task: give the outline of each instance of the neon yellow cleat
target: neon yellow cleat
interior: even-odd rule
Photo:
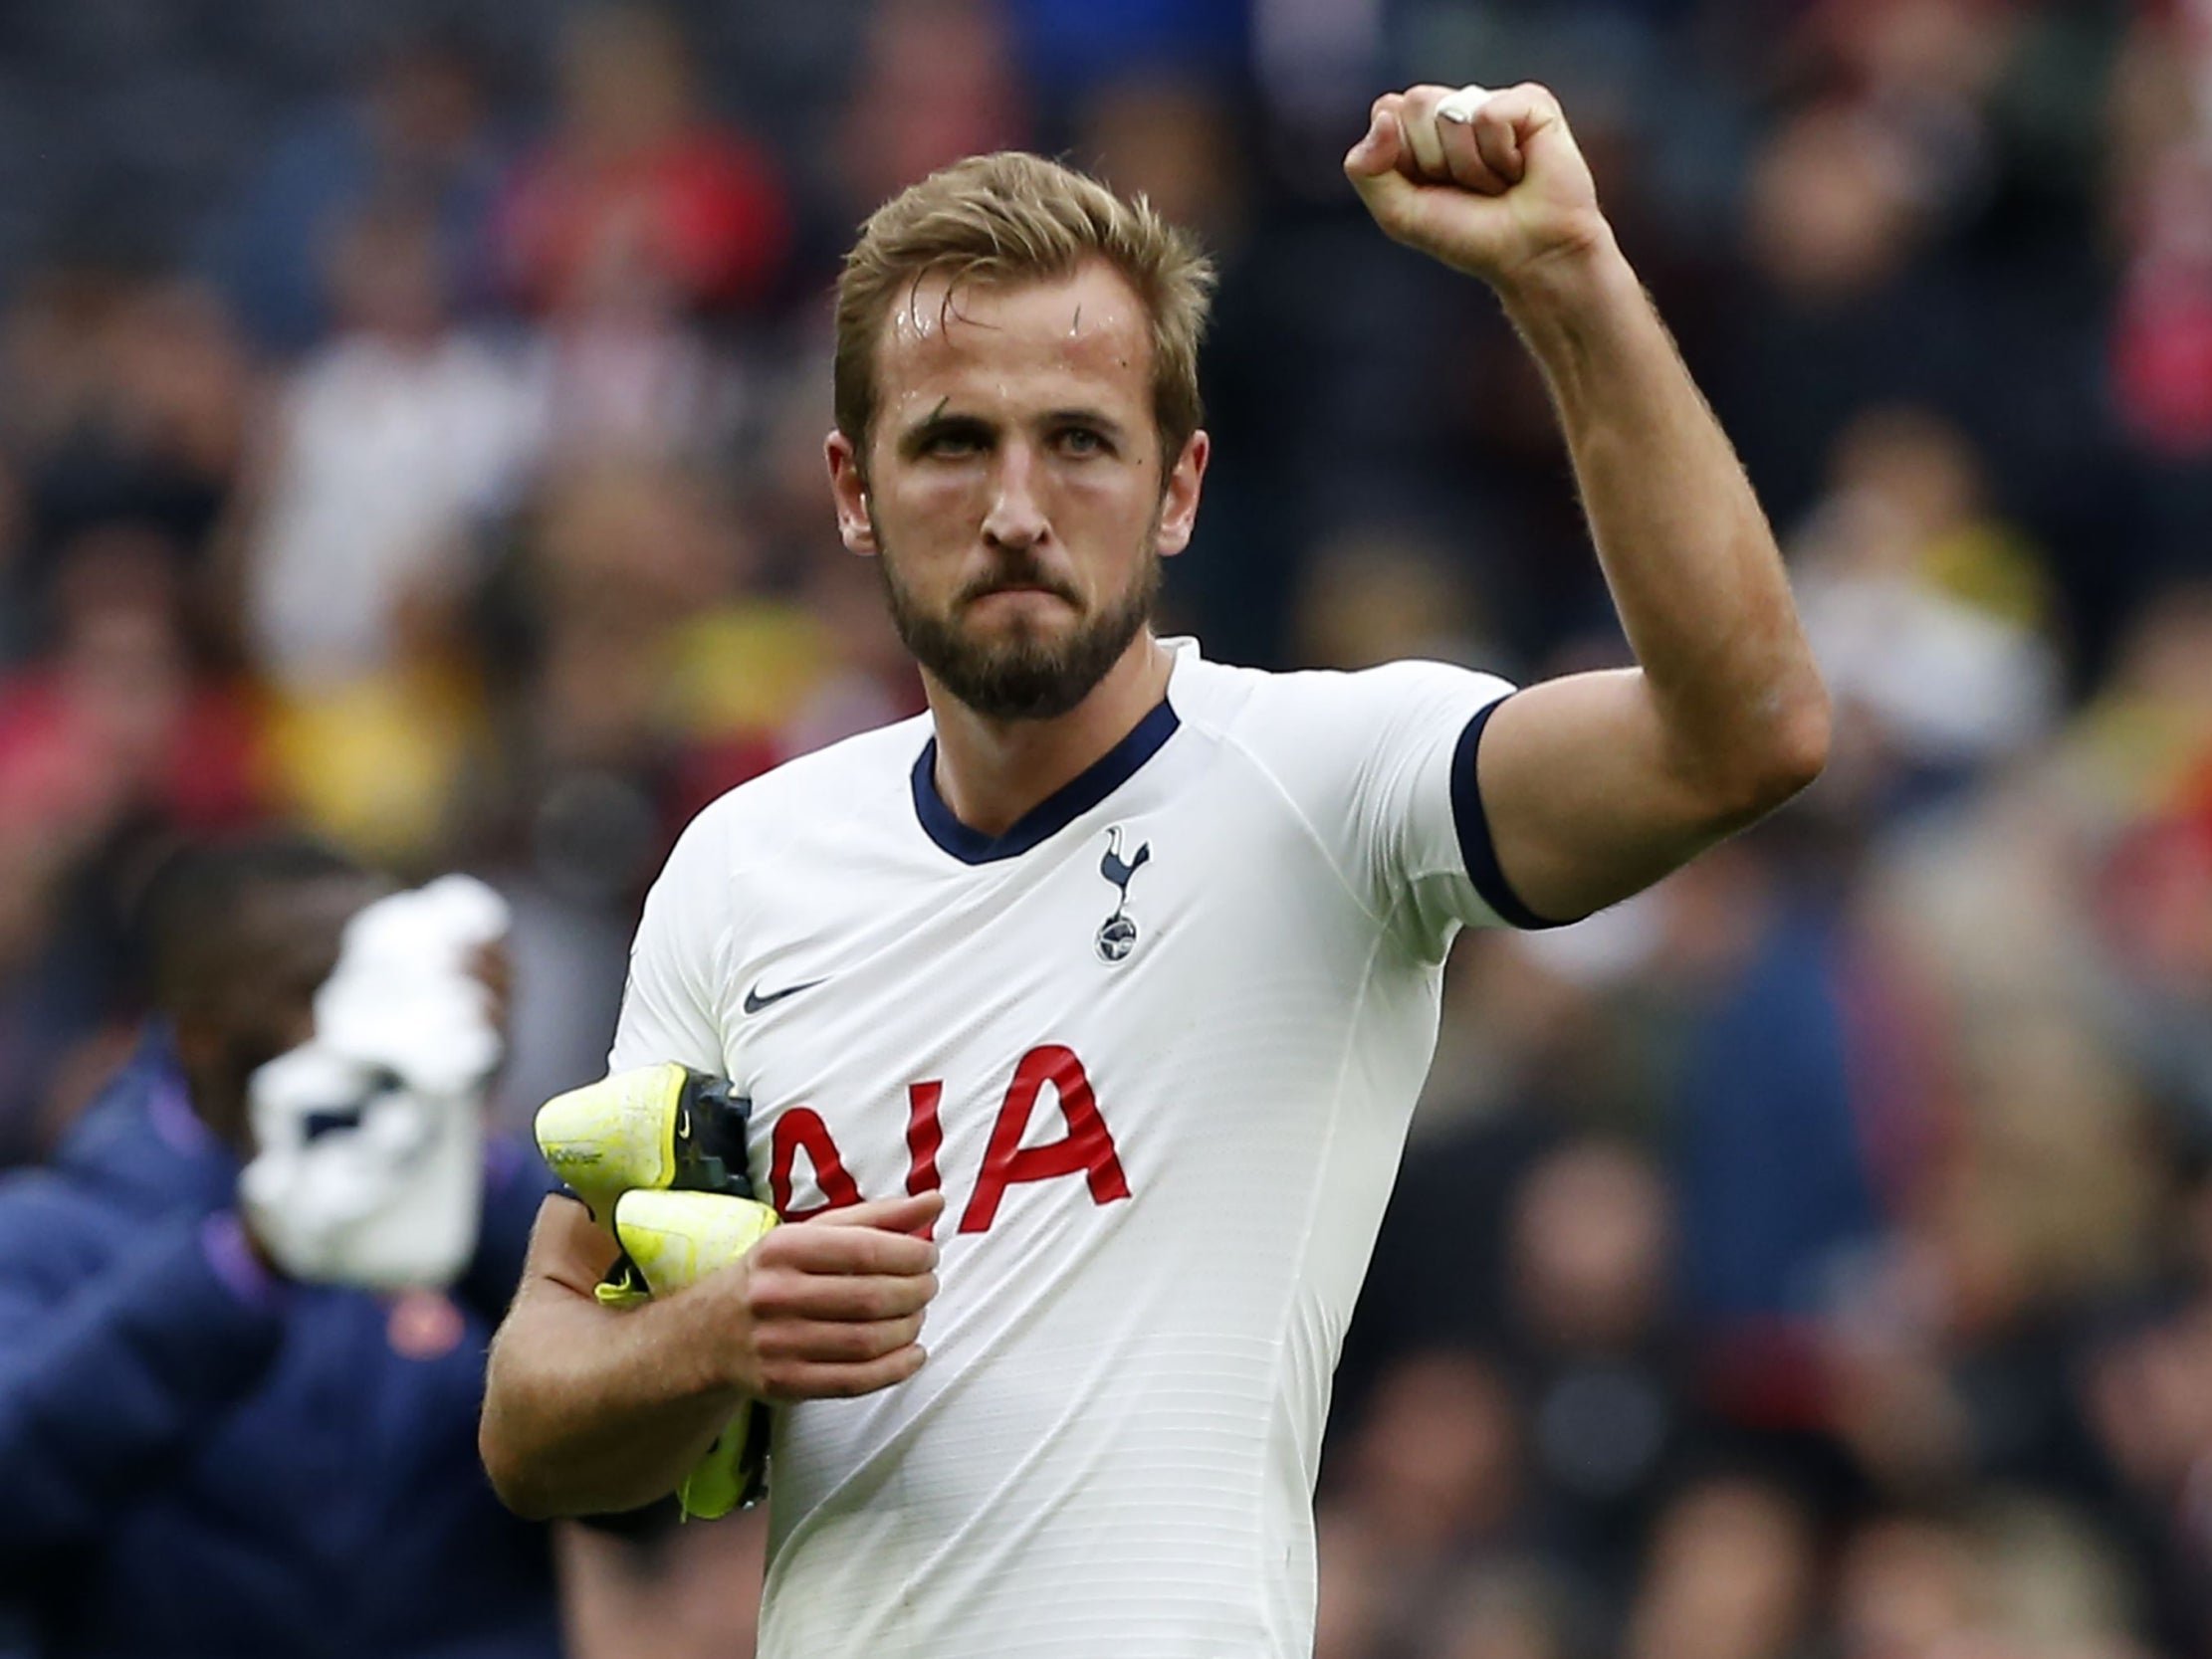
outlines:
[[[672,1062],[626,1071],[555,1097],[541,1107],[535,1122],[536,1139],[548,1163],[605,1226],[616,1201],[624,1192],[676,1188],[750,1195],[745,1139],[748,1104],[731,1096],[729,1084]]]
[[[708,1192],[635,1190],[624,1194],[615,1205],[615,1234],[654,1295],[666,1295],[689,1288],[709,1273],[737,1261],[779,1222],[775,1210],[753,1199]]]
[[[751,1199],[710,1192],[635,1190],[621,1196],[614,1207],[615,1234],[651,1295],[667,1295],[686,1290],[710,1273],[740,1259],[779,1222],[774,1209]],[[714,1520],[759,1497],[764,1489],[769,1422],[766,1407],[756,1402],[743,1406],[677,1489],[685,1515]],[[601,1286],[601,1301],[613,1301]]]
[[[625,1310],[689,1287],[714,1269],[736,1261],[778,1221],[772,1207],[754,1201],[746,1152],[750,1102],[733,1095],[729,1083],[671,1062],[630,1070],[555,1097],[539,1110],[534,1130],[547,1163],[624,1248],[594,1295],[601,1305]],[[678,1489],[685,1515],[712,1520],[764,1494],[770,1422],[766,1405],[754,1403],[741,1410]]]

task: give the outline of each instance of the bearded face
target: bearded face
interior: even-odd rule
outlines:
[[[949,604],[934,608],[902,579],[898,555],[880,536],[879,570],[892,620],[909,653],[957,700],[984,718],[999,721],[1055,719],[1075,709],[1109,672],[1151,620],[1161,584],[1162,560],[1146,546],[1123,590],[1094,605],[1048,573],[1027,550],[1009,551],[1002,567],[966,585]],[[1058,625],[1010,602],[995,608],[1015,611],[993,625],[977,618],[979,609],[1032,593],[1069,613]]]
[[[1203,432],[1164,457],[1153,404],[1150,320],[1138,296],[1112,267],[1094,262],[1061,279],[979,286],[923,282],[888,317],[878,355],[878,400],[865,462],[846,434],[832,434],[827,448],[842,536],[850,549],[875,557],[898,634],[923,669],[933,700],[950,699],[989,721],[1050,721],[1073,712],[1142,641],[1160,592],[1163,556],[1180,551],[1191,534],[1208,446]]]

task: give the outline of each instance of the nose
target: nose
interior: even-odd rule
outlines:
[[[982,525],[984,536],[994,544],[1015,549],[1026,549],[1047,538],[1050,526],[1038,497],[1035,459],[1026,443],[1005,443],[999,454],[992,506]]]

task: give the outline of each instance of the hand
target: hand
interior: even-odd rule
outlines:
[[[1469,103],[1449,88],[1425,84],[1376,101],[1369,130],[1344,158],[1345,171],[1379,226],[1394,239],[1505,291],[1550,262],[1604,248],[1610,241],[1591,175],[1551,92],[1527,83],[1477,99],[1467,119],[1452,118]]]
[[[925,1307],[936,1295],[938,1250],[925,1234],[944,1207],[942,1193],[849,1205],[771,1232],[738,1263],[700,1283],[693,1294],[712,1291],[728,1320],[718,1322],[732,1383],[750,1397],[777,1402],[862,1395],[915,1375],[927,1357],[918,1343]]]

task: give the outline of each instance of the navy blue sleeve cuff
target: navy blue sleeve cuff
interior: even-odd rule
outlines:
[[[1479,790],[1477,755],[1482,734],[1492,715],[1514,694],[1508,694],[1486,705],[1470,719],[1456,742],[1451,760],[1450,788],[1454,825],[1466,872],[1480,898],[1500,919],[1516,929],[1535,931],[1567,926],[1570,922],[1545,919],[1529,909],[1512,890],[1499,864]]]

